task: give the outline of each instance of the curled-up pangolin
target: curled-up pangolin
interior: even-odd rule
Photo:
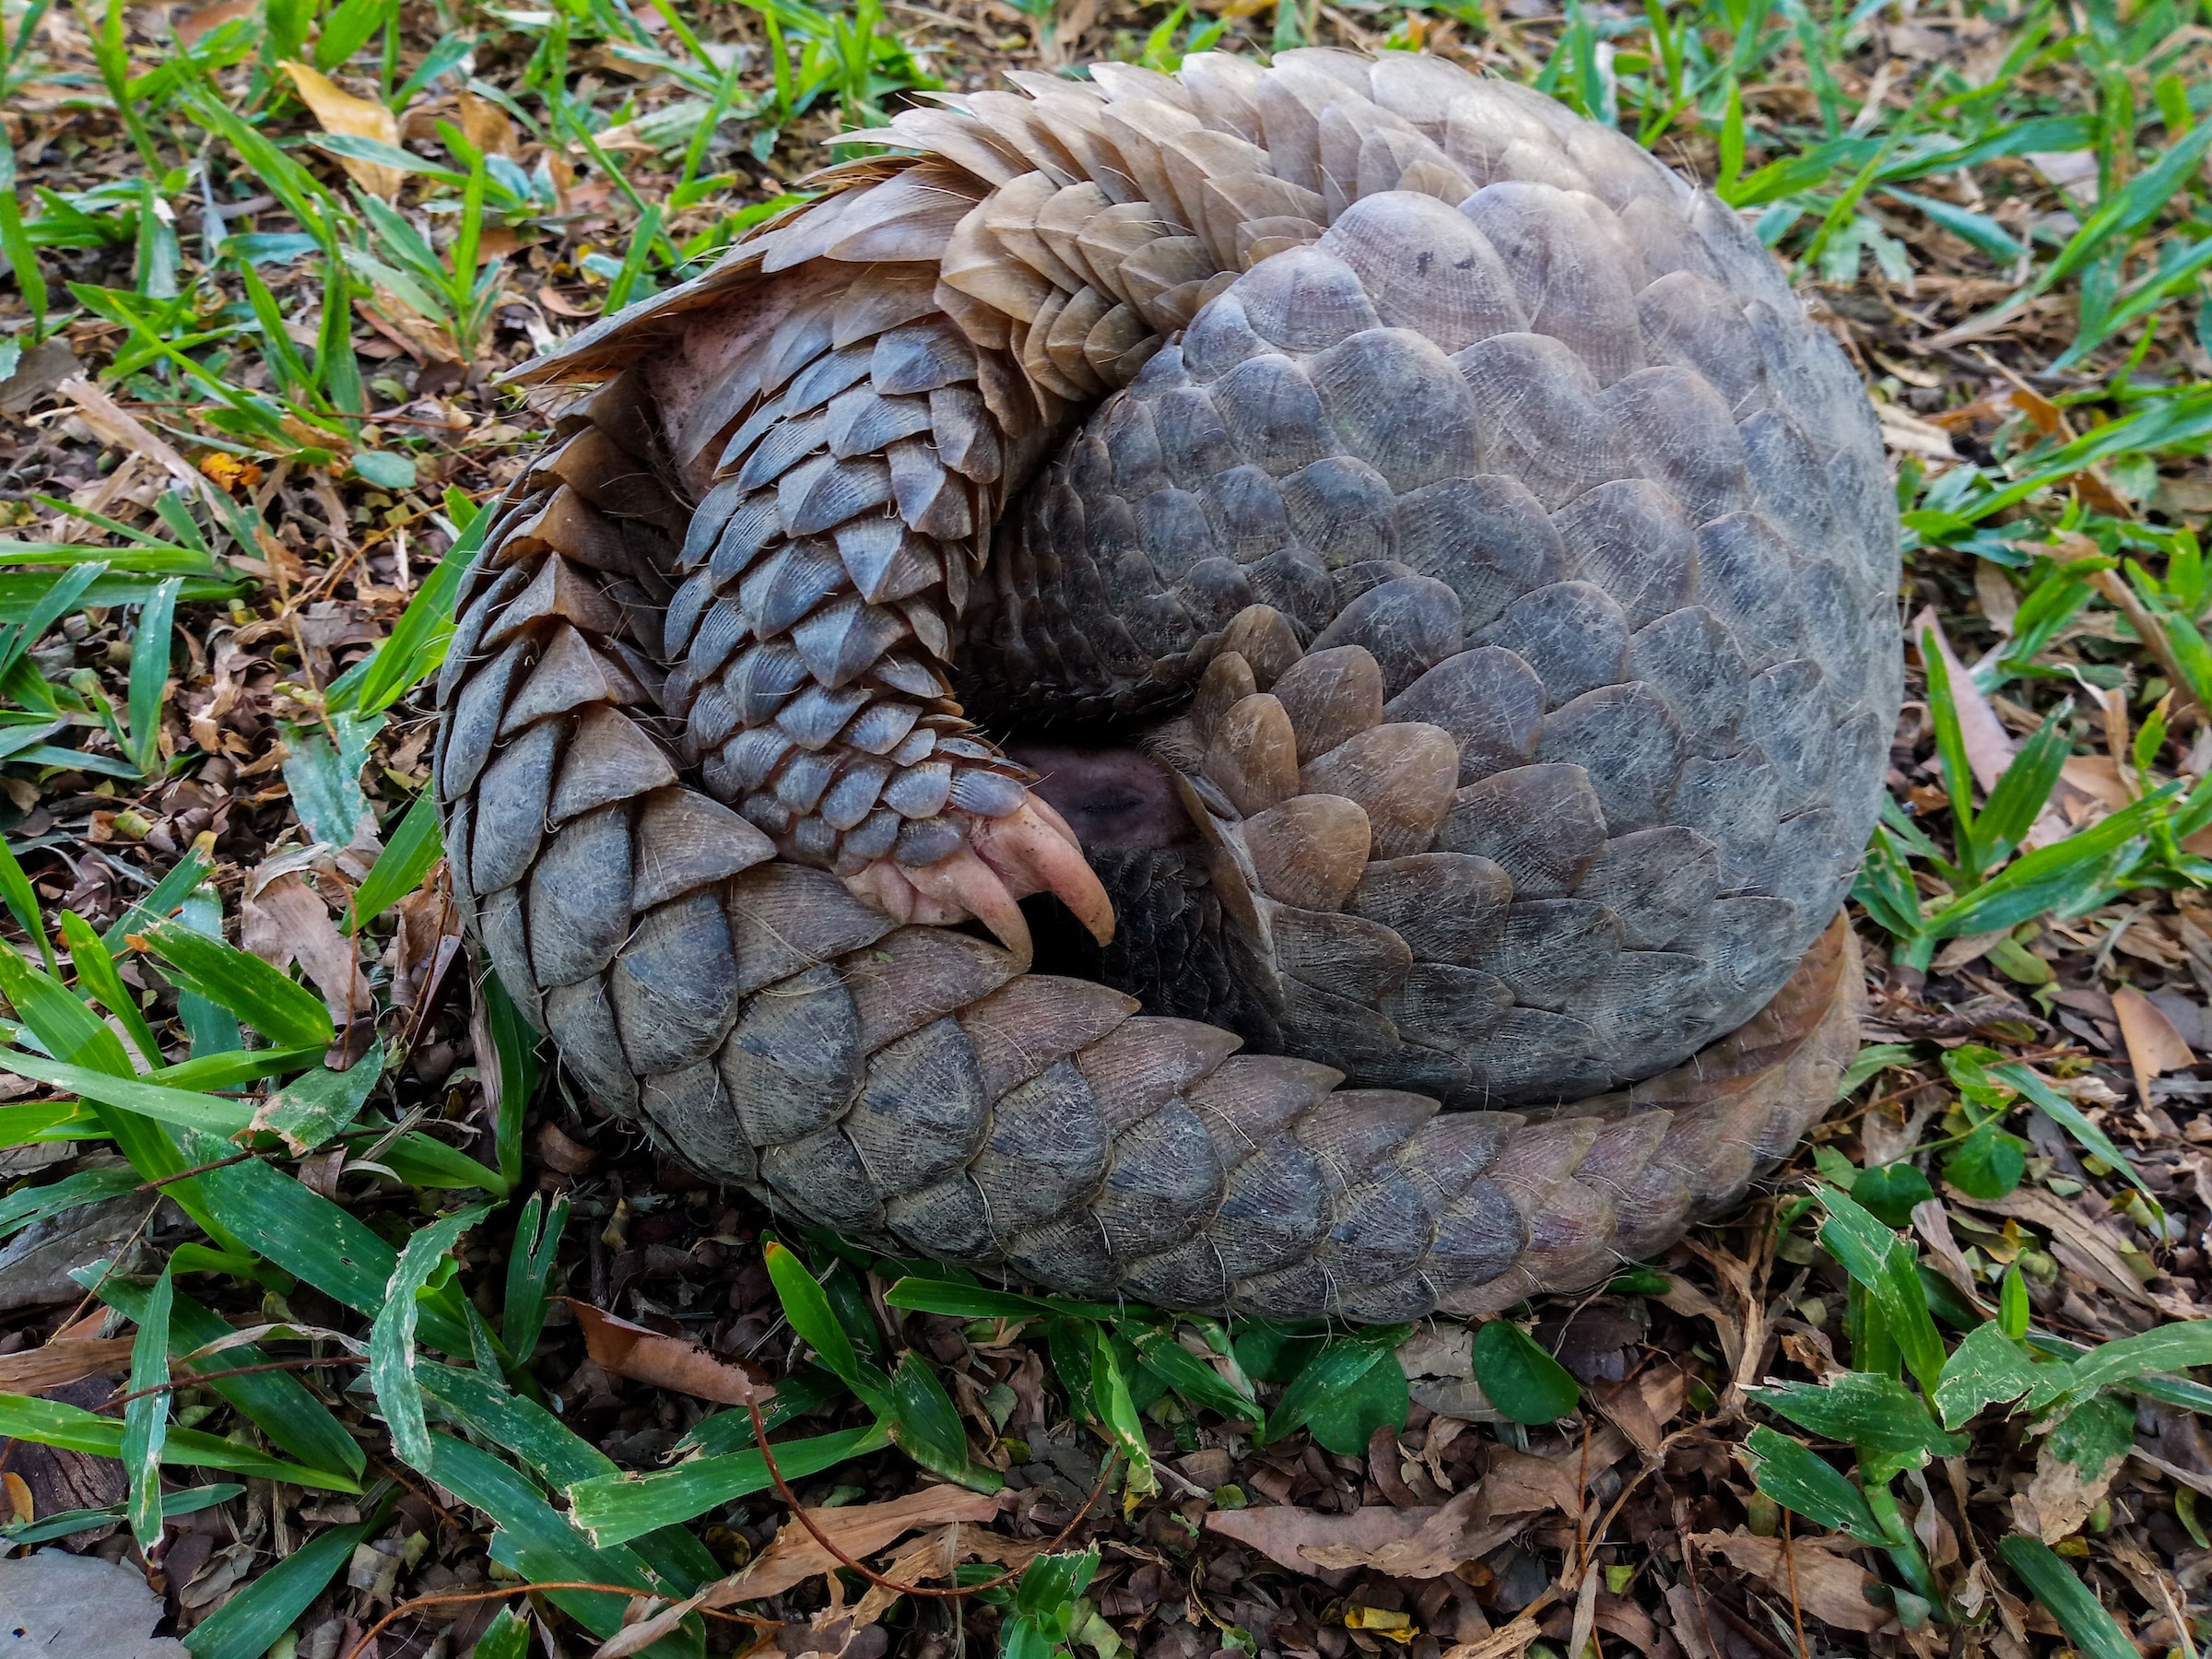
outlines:
[[[1122,65],[949,99],[867,136],[906,152],[848,162],[706,275],[582,334],[524,378],[591,385],[503,501],[460,601],[436,771],[454,880],[500,978],[591,1095],[686,1163],[855,1237],[1067,1290],[1276,1314],[1392,1320],[1585,1285],[1739,1193],[1822,1112],[1854,1040],[1858,967],[1838,909],[1876,811],[1900,689],[1897,524],[1876,428],[1856,378],[1737,218],[1624,139],[1531,92],[1417,55],[1292,51],[1269,65],[1198,53],[1173,77]]]

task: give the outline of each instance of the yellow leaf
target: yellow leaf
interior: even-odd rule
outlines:
[[[287,61],[279,65],[291,78],[299,93],[325,132],[371,139],[397,147],[399,141],[398,123],[383,104],[347,94],[316,69],[303,63]],[[388,201],[395,196],[406,175],[401,170],[378,163],[340,157],[341,165],[362,188]]]
[[[1410,1633],[1412,1621],[1408,1615],[1401,1611],[1383,1609],[1355,1604],[1345,1608],[1345,1622],[1347,1628],[1372,1631],[1380,1634],[1394,1635],[1402,1631]]]

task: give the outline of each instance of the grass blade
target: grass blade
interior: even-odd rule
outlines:
[[[2058,1622],[2084,1659],[2141,1659],[2136,1646],[2100,1601],[2052,1549],[2038,1539],[2017,1534],[1999,1540],[1997,1548],[2012,1571]]]
[[[189,1633],[185,1643],[194,1659],[260,1659],[306,1611],[348,1561],[355,1548],[371,1535],[382,1520],[382,1505],[368,1520],[325,1531],[248,1584]]]
[[[432,1458],[419,1386],[414,1373],[418,1306],[416,1294],[425,1288],[460,1236],[489,1211],[489,1205],[478,1205],[447,1217],[414,1233],[394,1266],[371,1335],[370,1382],[383,1411],[396,1453],[416,1469],[429,1472]]]
[[[353,895],[346,930],[355,934],[416,888],[443,851],[432,791],[426,788],[411,806],[369,874]]]
[[[145,1302],[139,1320],[127,1387],[133,1397],[125,1403],[122,1456],[128,1480],[127,1515],[133,1535],[142,1548],[149,1547],[160,1536],[162,1522],[159,1471],[170,1419],[170,1315],[174,1293],[171,1275],[166,1265]]]

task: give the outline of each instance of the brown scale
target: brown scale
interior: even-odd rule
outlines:
[[[500,978],[592,1097],[691,1166],[855,1238],[1075,1292],[1295,1317],[1474,1313],[1594,1281],[1740,1193],[1821,1113],[1854,1046],[1859,967],[1838,906],[1871,818],[1898,692],[1895,516],[1858,382],[1737,221],[1628,143],[1525,91],[1414,56],[1291,52],[1269,66],[1195,53],[1176,76],[1101,65],[1088,86],[1041,76],[898,116],[880,136],[910,152],[833,168],[821,200],[761,229],[712,273],[582,335],[529,377],[600,382],[503,502],[461,596],[436,767],[456,888]],[[1091,942],[1038,888],[1066,898],[1112,944]],[[976,915],[1012,947],[933,924]]]

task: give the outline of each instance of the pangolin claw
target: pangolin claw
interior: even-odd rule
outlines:
[[[1102,945],[1112,939],[1114,921],[1111,903],[1065,821],[1045,803],[1030,795],[1011,814],[1002,818],[967,817],[967,843],[948,856],[927,865],[907,866],[888,859],[875,862],[845,879],[849,890],[902,924],[948,925],[971,919],[982,922],[1026,970],[1034,956],[1030,929],[1017,901],[1030,893],[1050,892],[1058,897]]]

